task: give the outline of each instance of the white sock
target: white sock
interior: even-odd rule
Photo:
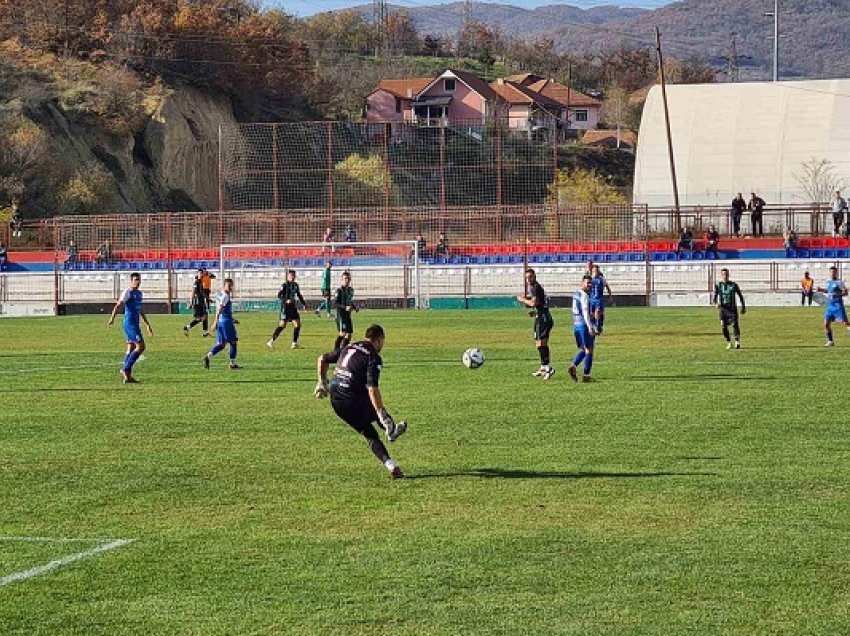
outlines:
[[[391,459],[389,459],[384,462],[385,467],[390,471],[393,471],[397,466],[395,462]]]

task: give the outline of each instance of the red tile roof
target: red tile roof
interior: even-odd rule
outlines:
[[[577,107],[601,107],[601,102],[576,90],[550,80],[541,79],[527,86],[532,90],[555,100],[563,106],[569,101],[570,108]]]
[[[408,91],[410,91],[410,95],[415,98],[425,87],[433,81],[434,77],[413,77],[415,78],[393,79],[384,79],[378,82],[372,93],[383,90],[397,97],[404,98],[409,98]]]
[[[471,72],[463,71],[457,71],[453,69],[447,69],[452,73],[460,80],[480,95],[486,99],[494,102],[499,101],[500,97],[489,85]]]
[[[510,104],[538,104],[545,107],[556,108],[562,108],[561,104],[554,100],[517,83],[508,80],[492,82],[489,86],[501,97]]]

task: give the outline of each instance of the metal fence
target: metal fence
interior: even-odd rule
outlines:
[[[603,271],[616,296],[645,297],[649,302],[654,296],[677,295],[691,296],[684,301],[693,304],[694,294],[710,294],[722,267],[729,267],[745,294],[778,294],[787,296],[787,305],[799,301],[799,285],[804,271],[810,271],[819,284],[826,280],[832,261],[820,260],[794,261],[772,261],[649,263],[603,263]],[[128,282],[130,271],[73,272],[58,271],[27,274],[0,274],[0,315],[5,304],[37,303],[45,314],[57,313],[61,305],[104,304],[114,302]],[[522,293],[524,288],[524,266],[519,264],[505,266],[457,265],[424,265],[420,272],[423,307],[436,298],[468,299],[478,297],[506,297]],[[143,272],[143,288],[147,302],[168,303],[168,310],[173,310],[172,304],[187,302],[192,286],[192,272],[160,271]],[[236,299],[245,309],[255,301],[265,301],[267,306],[274,301],[277,288],[283,276],[283,269],[243,273],[238,278]],[[585,270],[583,265],[534,264],[539,278],[551,297],[568,297],[576,289]],[[370,277],[364,272],[356,273],[358,297],[372,306],[384,306],[388,292],[399,298],[405,293],[401,288],[390,290],[386,271]],[[320,299],[321,267],[299,268],[302,290],[312,309]]]
[[[431,127],[408,122],[381,123],[307,122],[221,126],[219,133],[219,210],[296,209],[334,211],[351,207],[368,207],[387,210],[397,207],[435,206],[441,210],[462,206],[539,205],[550,199],[557,169],[558,151],[557,139],[539,139],[530,131],[510,128],[506,119],[486,121],[454,121],[445,126]]]

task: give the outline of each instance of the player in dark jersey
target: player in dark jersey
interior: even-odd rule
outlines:
[[[279,318],[279,323],[267,345],[270,349],[274,349],[274,344],[276,340],[286,327],[287,323],[292,322],[293,326],[293,334],[291,346],[292,349],[298,348],[298,341],[300,334],[301,325],[299,312],[296,304],[296,300],[300,302],[303,309],[306,309],[306,304],[300,290],[298,283],[295,281],[296,275],[295,271],[290,269],[287,273],[286,281],[281,287],[277,295],[281,303]]]
[[[371,451],[382,463],[394,479],[404,477],[400,468],[391,458],[372,423],[378,422],[385,433],[388,441],[393,442],[408,430],[406,422],[402,421],[396,424],[385,408],[379,386],[379,376],[382,369],[382,360],[380,354],[385,342],[385,333],[380,325],[372,325],[366,330],[365,340],[351,344],[319,357],[317,363],[318,382],[314,394],[318,399],[329,395],[332,407],[337,415],[357,432],[364,437]],[[336,365],[330,385],[327,379],[328,368],[331,363]]]
[[[723,335],[727,342],[727,349],[731,349],[733,345],[730,337],[729,326],[733,326],[734,344],[734,349],[741,349],[739,319],[736,297],[741,301],[741,315],[746,314],[746,310],[744,298],[737,283],[729,281],[729,270],[725,268],[721,270],[721,281],[715,284],[712,303],[719,309],[720,319]]]
[[[541,362],[540,368],[531,375],[535,377],[543,377],[546,381],[554,375],[555,371],[550,364],[550,353],[548,342],[554,323],[549,307],[548,298],[542,285],[537,281],[535,271],[530,268],[526,270],[525,277],[527,285],[527,296],[516,296],[517,300],[529,309],[529,315],[534,316],[534,338]]]
[[[203,286],[203,269],[198,269],[194,281],[192,295],[190,300],[190,304],[193,310],[193,320],[183,327],[184,336],[188,337],[191,329],[197,325],[202,323],[203,333],[203,337],[209,337],[208,322],[208,305],[206,292]]]
[[[341,287],[337,289],[334,302],[337,313],[336,319],[338,330],[338,335],[335,342],[334,350],[347,346],[351,339],[353,332],[353,323],[351,313],[359,311],[358,307],[353,303],[354,290],[351,286],[351,274],[346,270],[342,275],[342,283]]]

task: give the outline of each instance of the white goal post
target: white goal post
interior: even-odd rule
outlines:
[[[355,293],[355,303],[376,308],[424,308],[428,303],[422,298],[420,280],[420,256],[417,241],[400,241],[307,243],[225,244],[220,246],[219,276],[233,278],[236,286],[235,296],[242,308],[250,308],[252,303],[273,300],[289,269],[295,270],[302,293],[309,303],[321,300],[320,286],[324,268],[329,261],[332,265],[331,294],[339,287],[343,271],[350,272]]]

